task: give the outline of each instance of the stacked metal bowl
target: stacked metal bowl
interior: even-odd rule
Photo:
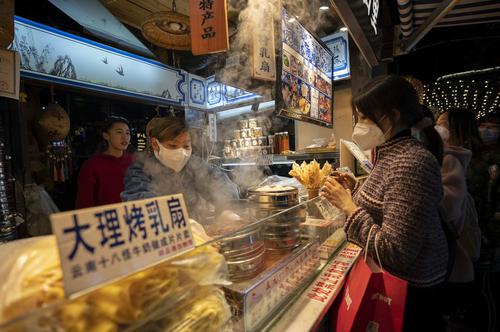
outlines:
[[[272,253],[283,253],[288,252],[300,246],[301,238],[300,224],[305,221],[306,215],[306,211],[305,207],[298,207],[290,209],[299,203],[299,196],[298,189],[294,187],[266,186],[267,187],[251,188],[248,192],[252,215],[257,219],[269,218],[263,227],[262,235],[266,250]]]
[[[226,259],[230,276],[234,280],[239,280],[251,278],[259,273],[263,265],[265,249],[261,236],[260,227],[254,227],[225,238],[219,243],[220,251]]]
[[[205,225],[207,234],[213,237],[217,237],[224,236],[217,243],[220,253],[225,256],[231,280],[238,281],[249,279],[261,272],[264,264],[264,257],[265,249],[261,233],[261,229],[259,225],[251,225],[256,221],[250,217],[248,200],[233,200],[225,203],[223,209],[216,211],[217,219],[211,224]]]

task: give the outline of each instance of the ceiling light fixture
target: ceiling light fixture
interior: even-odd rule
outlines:
[[[341,26],[340,31],[344,32],[348,31],[348,28],[346,27],[342,27]]]
[[[329,10],[329,6],[323,5],[324,6],[320,6],[319,9],[323,11]]]

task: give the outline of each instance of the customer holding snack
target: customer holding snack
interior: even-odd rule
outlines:
[[[440,138],[429,119],[425,119],[416,91],[405,79],[397,76],[384,76],[376,78],[364,87],[361,93],[353,99],[357,121],[353,134],[353,139],[363,151],[375,149],[376,160],[370,176],[362,186],[353,186],[353,181],[341,181],[345,187],[333,177],[327,180],[322,194],[348,216],[345,228],[348,240],[368,250],[370,256],[375,258],[378,251],[383,269],[409,282],[405,319],[405,330],[439,330],[440,318],[439,294],[447,273],[448,252],[447,241],[441,224],[438,209],[442,196],[440,164],[443,155],[433,155],[422,143],[411,136],[411,128],[416,126],[432,145],[440,144]]]

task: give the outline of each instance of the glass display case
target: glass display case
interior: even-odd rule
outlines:
[[[209,237],[192,227],[197,245],[195,249],[149,268],[138,272],[73,299],[53,294],[61,291],[61,276],[55,259],[51,272],[36,268],[29,270],[30,276],[20,275],[23,285],[18,291],[27,292],[14,301],[5,295],[0,297],[0,331],[52,331],[56,330],[75,331],[219,331],[223,329],[231,331],[260,331],[315,279],[325,264],[345,242],[343,227],[345,217],[327,201],[320,197],[300,203],[297,189],[293,187],[259,188],[250,190],[248,200],[238,203],[239,207],[230,213],[232,217],[205,226]],[[49,255],[50,251],[34,249],[29,255]],[[45,247],[50,247],[50,237],[30,241],[46,241]],[[29,285],[25,282],[38,283]]]

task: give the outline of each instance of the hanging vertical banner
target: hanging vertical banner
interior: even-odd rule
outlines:
[[[275,54],[274,31],[274,25],[272,13],[273,8],[270,6],[267,10],[263,10],[261,14],[264,16],[263,20],[265,23],[260,26],[254,26],[252,39],[253,57],[253,70],[252,77],[263,80],[276,81],[276,63]]]
[[[0,97],[5,97],[15,99],[19,99],[20,77],[20,58],[18,53],[14,51],[4,50],[0,50]]]
[[[333,54],[334,55],[333,62],[334,67],[333,76],[334,81],[345,79],[350,77],[350,65],[349,54],[348,33],[342,31],[322,38],[322,40],[328,47]]]
[[[189,0],[189,7],[192,48],[192,54],[199,55],[228,51],[229,45],[226,0]]]

